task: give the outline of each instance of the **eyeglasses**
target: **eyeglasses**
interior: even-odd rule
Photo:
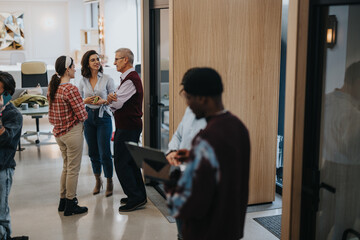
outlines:
[[[115,58],[115,62],[121,59],[124,59],[126,57],[122,57],[118,58]]]

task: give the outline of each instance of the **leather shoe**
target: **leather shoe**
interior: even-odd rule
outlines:
[[[119,207],[119,212],[128,212],[133,211],[143,206],[147,203],[147,199],[144,199],[146,200],[136,203],[128,203],[125,205]]]
[[[121,198],[120,203],[123,204],[127,204],[128,200],[127,196],[126,198]]]

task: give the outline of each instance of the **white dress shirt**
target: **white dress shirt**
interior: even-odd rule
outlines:
[[[131,80],[125,81],[122,85],[121,83],[126,77],[130,72],[135,71],[135,69],[133,68],[131,68],[121,74],[120,79],[121,79],[119,87],[115,90],[115,92],[117,96],[117,100],[112,102],[109,106],[112,111],[114,112],[119,109],[121,109],[125,102],[129,100],[136,92],[136,90],[135,86]]]

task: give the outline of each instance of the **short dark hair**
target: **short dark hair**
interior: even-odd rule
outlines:
[[[220,96],[223,91],[223,86],[222,82],[221,77],[215,69],[205,67],[200,68],[192,68],[187,71],[184,76],[181,84],[186,92],[192,95],[199,96]]]
[[[15,91],[16,85],[15,81],[12,75],[7,72],[0,71],[0,82],[2,82],[4,86],[4,90],[8,92],[11,96],[13,95]]]
[[[89,59],[91,55],[95,54],[99,56],[99,54],[94,50],[88,50],[83,56],[81,62],[82,67],[81,68],[81,73],[83,77],[90,78],[91,76],[91,71],[89,65]],[[100,64],[99,72],[103,73],[103,68]]]

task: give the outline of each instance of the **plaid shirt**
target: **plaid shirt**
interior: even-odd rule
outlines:
[[[69,131],[76,125],[80,122],[84,122],[88,117],[83,100],[78,90],[78,88],[70,83],[59,85],[59,86],[55,95],[55,99],[51,103],[49,107],[49,122],[54,126],[53,133],[55,137],[59,137],[65,134]],[[49,94],[48,96],[49,101],[50,103]]]

